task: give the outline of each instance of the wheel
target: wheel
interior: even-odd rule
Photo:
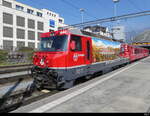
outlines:
[[[87,80],[91,79],[92,77],[92,75],[88,75],[84,78]]]
[[[36,79],[34,79],[34,83],[33,81],[35,88],[36,89],[39,91],[41,91],[43,88],[42,83],[40,82]]]
[[[71,81],[67,81],[60,86],[57,86],[57,89],[61,90],[68,89],[74,86],[74,84],[75,80],[69,80]]]

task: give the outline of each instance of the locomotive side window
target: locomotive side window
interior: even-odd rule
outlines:
[[[75,49],[71,51],[82,51],[81,36],[80,38],[80,36],[76,36],[72,35],[71,38],[71,42],[74,41],[75,43]]]
[[[87,41],[87,59],[90,60],[90,43],[91,42]]]

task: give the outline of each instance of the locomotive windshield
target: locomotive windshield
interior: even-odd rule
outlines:
[[[67,49],[68,36],[66,35],[62,35],[64,36],[55,36],[43,38],[41,39],[40,50],[41,51],[48,51],[52,52],[61,51],[66,51]]]

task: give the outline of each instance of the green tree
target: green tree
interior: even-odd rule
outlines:
[[[0,63],[3,63],[7,61],[8,52],[5,50],[0,50]]]

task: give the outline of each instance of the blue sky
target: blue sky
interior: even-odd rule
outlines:
[[[51,10],[58,13],[63,17],[65,18],[65,23],[69,24],[73,24],[81,22],[81,15],[79,9],[76,8],[83,8],[86,10],[87,14],[84,15],[84,21],[94,20],[97,18],[103,18],[110,17],[114,15],[113,12],[114,5],[112,1],[113,0],[16,0],[22,3],[24,3],[39,9],[44,8]],[[117,5],[117,15],[121,15],[124,14],[137,12],[145,10],[150,10],[150,0],[120,0],[120,1]],[[71,6],[70,4],[67,3],[70,3],[74,5],[75,6]]]
[[[81,23],[81,15],[79,10],[80,8],[84,8],[86,12],[85,14],[84,12],[84,21],[89,21],[97,19],[106,18],[114,16],[114,12],[113,14],[114,8],[114,3],[111,1],[113,0],[16,0],[20,2],[40,9],[45,8],[60,14],[60,16],[64,18],[66,24],[72,24]],[[150,0],[120,0],[119,4],[118,2],[117,5],[117,15],[120,15],[132,13],[139,12],[147,10],[150,10]],[[150,26],[150,20],[149,22],[150,16],[145,16],[147,17],[140,17],[140,18],[124,20],[119,23],[121,23],[126,26],[126,25],[128,26],[128,30],[134,30],[140,28],[144,28],[148,26]],[[113,25],[111,24],[107,23],[109,24],[107,25]]]

